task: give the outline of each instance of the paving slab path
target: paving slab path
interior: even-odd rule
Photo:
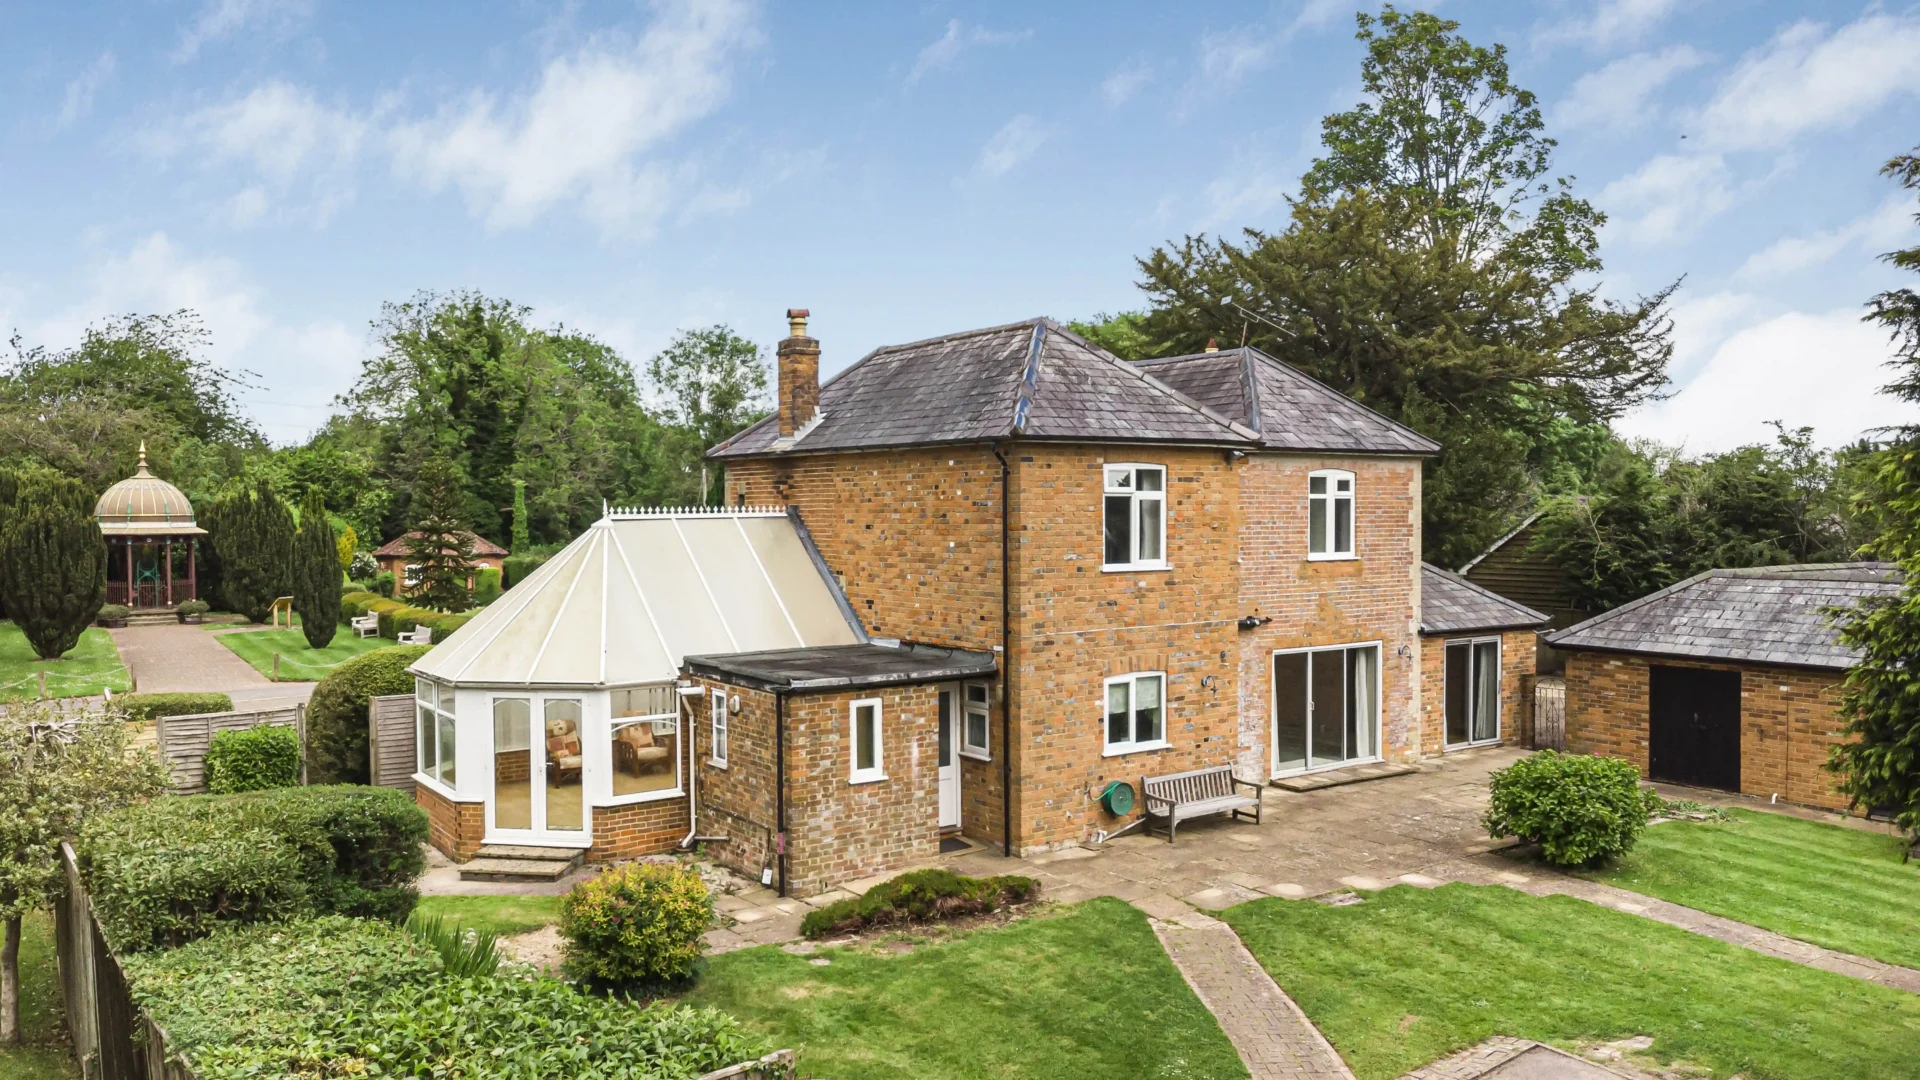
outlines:
[[[308,700],[315,684],[302,682],[272,682],[253,668],[201,626],[175,623],[134,626],[110,631],[123,660],[131,671],[137,692],[225,692],[231,697],[237,710],[282,708]]]

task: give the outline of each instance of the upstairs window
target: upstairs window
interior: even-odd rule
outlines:
[[[1309,559],[1341,559],[1354,557],[1354,494],[1355,480],[1353,472],[1323,469],[1309,475]]]
[[[1165,533],[1165,468],[1157,465],[1115,464],[1104,467],[1103,570],[1165,569],[1164,549]]]

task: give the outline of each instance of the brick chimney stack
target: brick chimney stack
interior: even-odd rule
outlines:
[[[778,429],[781,437],[791,437],[813,419],[818,409],[820,344],[807,334],[808,309],[788,309],[787,315],[790,325],[790,335],[778,343],[777,352]]]

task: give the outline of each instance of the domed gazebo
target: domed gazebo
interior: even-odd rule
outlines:
[[[198,539],[207,533],[197,526],[192,505],[177,487],[152,475],[147,464],[145,447],[142,441],[135,475],[112,485],[96,503],[96,517],[108,547],[107,602],[135,608],[166,608],[197,597],[196,562]],[[175,573],[176,559],[184,559],[184,582]]]

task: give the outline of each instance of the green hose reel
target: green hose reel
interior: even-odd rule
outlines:
[[[1109,783],[1099,796],[1099,800],[1108,813],[1118,816],[1125,816],[1134,809],[1136,796],[1133,788],[1127,782],[1115,780]]]

